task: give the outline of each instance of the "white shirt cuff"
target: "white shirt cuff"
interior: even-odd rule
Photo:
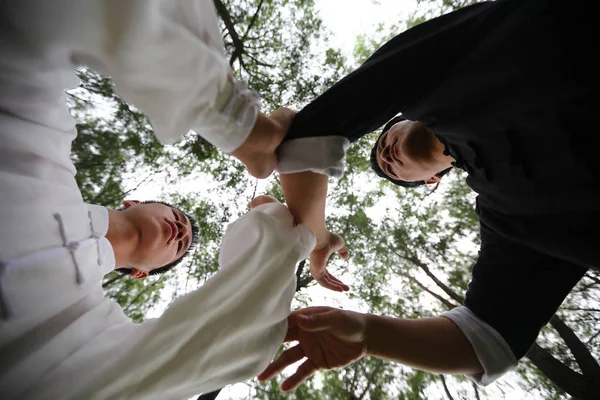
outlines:
[[[492,327],[481,320],[474,313],[464,306],[461,306],[440,315],[447,318],[456,324],[471,343],[482,366],[485,372],[483,374],[471,375],[467,376],[481,386],[486,386],[493,382],[506,373],[515,369],[517,365],[517,361],[509,346],[502,336]]]
[[[298,172],[309,171],[330,176],[336,178],[342,178],[345,167],[345,156],[350,143],[347,138],[340,136],[324,136],[322,137],[309,137],[290,140],[283,143],[278,149],[278,162],[277,171],[282,174],[294,173]]]
[[[218,112],[213,114],[207,113],[194,129],[197,132],[212,144],[224,152],[230,153],[242,145],[250,134],[253,128],[261,108],[259,96],[255,92],[248,89],[245,82],[229,78],[226,82],[225,86],[218,96],[213,107]]]

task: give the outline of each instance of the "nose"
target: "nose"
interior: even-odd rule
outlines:
[[[388,143],[381,151],[381,159],[386,163],[391,165],[394,164],[394,159],[393,161],[390,151],[391,151],[391,147]]]
[[[181,240],[188,234],[189,230],[188,226],[181,221],[175,221],[176,226],[178,231],[176,237],[175,235],[175,239],[179,241]]]

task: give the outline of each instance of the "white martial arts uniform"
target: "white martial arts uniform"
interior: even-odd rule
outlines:
[[[0,312],[0,398],[7,399],[182,399],[257,375],[268,364],[282,341],[295,285],[294,264],[308,255],[316,242],[311,230],[302,226],[294,227],[288,209],[271,203],[257,208],[229,226],[220,251],[220,271],[201,288],[174,301],[161,317],[138,325],[129,321],[119,306],[104,297],[101,281],[114,267],[114,253],[106,237],[108,214],[105,208],[84,204],[74,178],[75,169],[69,157],[71,141],[76,137],[75,124],[69,114],[63,89],[76,85],[72,67],[80,61],[114,77],[118,91],[148,115],[160,140],[171,143],[192,128],[225,152],[237,148],[251,131],[258,108],[258,98],[232,79],[221,53],[221,42],[211,1],[176,1],[78,0],[22,1],[0,2]]]

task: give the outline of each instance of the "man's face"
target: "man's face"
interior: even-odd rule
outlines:
[[[125,211],[128,220],[135,226],[135,235],[131,239],[136,242],[131,261],[137,270],[148,273],[153,270],[164,266],[180,258],[190,246],[192,241],[192,230],[191,223],[184,213],[175,208],[158,203],[140,204],[136,201],[124,201]]]
[[[386,175],[395,180],[403,180],[408,182],[417,181],[424,181],[428,183],[434,183],[440,180],[437,174],[440,170],[435,161],[435,148],[434,143],[438,139],[419,122],[404,120],[395,124],[385,133],[379,139],[376,152],[377,164]]]

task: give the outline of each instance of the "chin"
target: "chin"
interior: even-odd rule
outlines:
[[[411,129],[406,139],[403,144],[404,155],[419,164],[431,162],[435,147],[435,136],[423,126],[416,126]],[[414,180],[423,180],[421,179],[411,179]]]

